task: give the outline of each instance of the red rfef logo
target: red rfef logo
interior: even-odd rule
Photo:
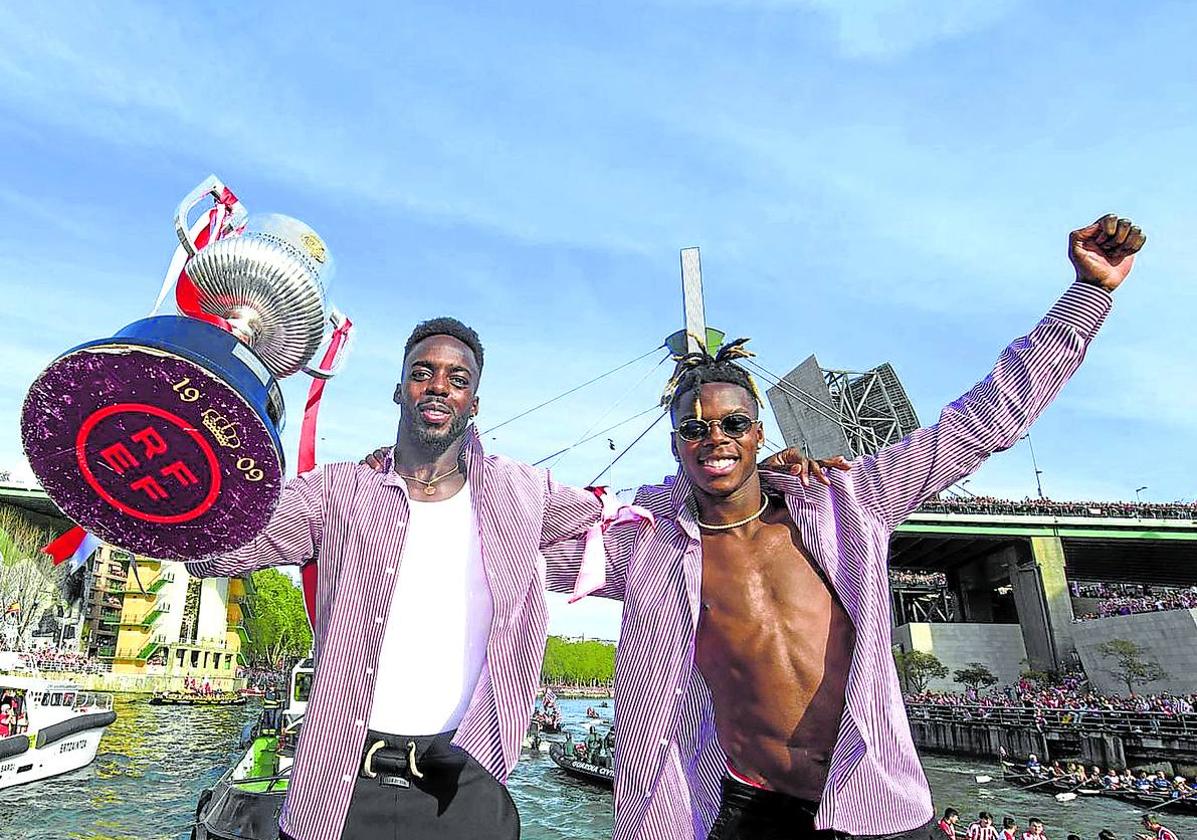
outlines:
[[[84,421],[76,437],[76,454],[80,470],[87,483],[99,496],[119,511],[145,521],[162,524],[177,524],[195,519],[211,508],[220,493],[221,473],[214,448],[198,431],[195,424],[159,407],[140,403],[122,403],[96,410]]]

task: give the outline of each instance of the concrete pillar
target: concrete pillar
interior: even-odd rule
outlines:
[[[985,559],[979,559],[956,569],[949,579],[958,595],[962,614],[961,621],[981,623],[989,623],[993,621],[992,586]]]
[[[1080,736],[1080,751],[1082,760],[1089,766],[1096,765],[1103,769],[1113,768],[1120,769],[1128,766],[1125,750],[1124,743],[1121,737],[1110,734],[1098,734],[1094,735],[1084,734]]]
[[[1056,537],[1032,537],[1029,544],[1017,544],[1004,552],[1014,590],[1015,603],[1031,668],[1038,670],[1060,670],[1070,663],[1075,646],[1073,639],[1073,613],[1065,570],[1065,559],[1061,540]]]

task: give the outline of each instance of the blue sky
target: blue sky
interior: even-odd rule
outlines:
[[[733,335],[750,335],[762,365],[781,373],[813,351],[826,366],[859,370],[892,360],[924,422],[986,372],[1005,343],[1028,329],[1072,278],[1065,254],[1066,232],[1112,210],[1141,222],[1150,241],[1083,367],[1033,433],[1047,494],[1057,498],[1144,498],[1193,500],[1195,385],[1197,69],[1197,11],[1185,3],[1117,4],[791,0],[663,0],[633,4],[263,4],[188,8],[155,4],[0,5],[0,288],[7,325],[0,339],[0,468],[20,469],[19,406],[30,381],[61,350],[113,331],[148,312],[174,245],[169,216],[181,195],[214,171],[256,209],[301,217],[326,237],[339,263],[333,298],[360,326],[348,371],[330,386],[322,419],[321,460],[352,458],[393,439],[396,411],[389,401],[405,336],[417,320],[450,313],[477,327],[488,350],[480,419],[482,429],[655,347],[681,320],[678,249],[701,246],[709,322]],[[487,438],[490,449],[532,461],[654,404],[666,374],[653,357]],[[975,492],[1020,497],[1036,492],[1025,443],[989,462],[969,485]],[[607,476],[618,489],[657,479],[674,468],[662,423]],[[614,637],[618,613],[603,603],[553,604],[554,630]],[[587,483],[614,455],[603,438],[567,455],[553,469],[563,482]],[[285,437],[292,460],[306,380],[284,384],[293,418]],[[643,427],[644,417],[608,435],[621,450]]]

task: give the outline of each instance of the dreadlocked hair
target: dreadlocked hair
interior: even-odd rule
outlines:
[[[692,336],[699,346],[700,350],[673,357],[676,364],[673,375],[667,384],[662,397],[662,405],[668,405],[670,412],[674,411],[681,396],[707,383],[729,383],[743,388],[751,394],[760,407],[764,405],[755,381],[749,372],[733,360],[752,357],[756,355],[745,348],[748,338],[740,338],[723,345],[714,356],[709,353],[704,343]]]

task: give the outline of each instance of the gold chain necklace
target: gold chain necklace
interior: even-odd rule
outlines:
[[[718,531],[733,529],[749,523],[761,517],[765,511],[769,501],[768,496],[765,496],[762,506],[756,513],[746,518],[735,522],[723,524],[711,524],[705,523],[696,517],[696,521],[701,528]]]
[[[431,478],[426,480],[413,476],[403,474],[396,472],[401,478],[413,481],[424,485],[424,489],[423,493],[428,496],[435,495],[436,491],[435,485],[441,481],[453,475],[459,471],[460,465],[455,465],[452,469],[440,475],[435,475]]]

